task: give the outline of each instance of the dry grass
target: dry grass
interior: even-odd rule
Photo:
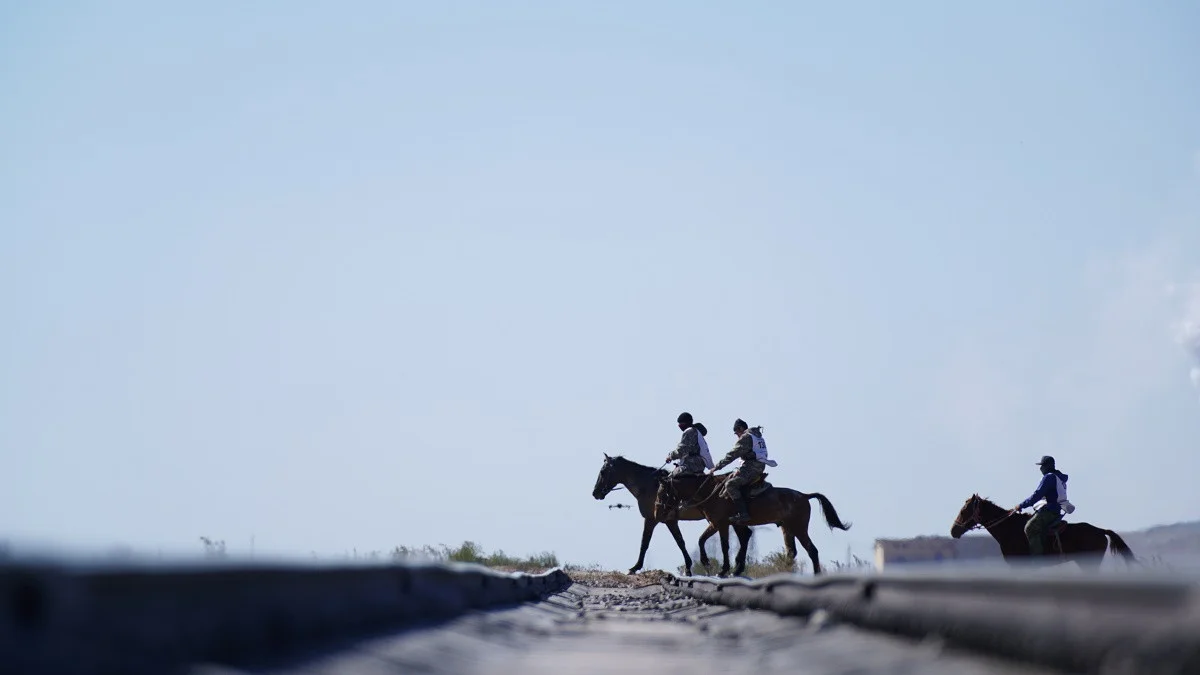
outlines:
[[[745,570],[743,576],[750,578],[760,578],[778,574],[810,574],[810,562],[802,552],[793,565],[783,550],[774,551],[759,559],[752,553],[748,554]],[[823,571],[827,573],[873,568],[873,562],[853,555],[849,564],[844,561],[828,560],[822,563]],[[710,554],[710,565],[707,569],[695,561],[693,572],[699,575],[715,575],[720,568],[720,552],[714,556]],[[737,553],[731,549],[730,556],[732,566]],[[682,564],[677,571],[680,575],[685,574]]]
[[[523,557],[509,555],[501,551],[486,552],[476,542],[466,541],[457,547],[443,545],[418,547],[398,546],[388,553],[374,551],[361,555],[356,550],[352,557],[383,561],[389,558],[396,561],[415,560],[476,563],[501,571],[538,574],[560,566],[557,556],[550,551]],[[584,566],[568,564],[561,566],[576,583],[594,588],[637,588],[661,584],[667,573],[660,570],[648,570],[632,576],[617,570],[603,570],[597,565]],[[744,577],[758,578],[784,573],[808,574],[809,562],[802,552],[794,566],[782,550],[773,551],[760,558],[756,555],[753,538],[750,545]],[[698,550],[691,553],[694,561],[693,573],[699,575],[715,575],[720,566],[720,555],[716,537],[705,543],[712,563],[708,568],[700,567]],[[829,560],[823,565],[828,572],[870,567],[871,563],[855,556],[849,565],[841,561]],[[227,557],[224,542],[202,537],[207,557]],[[731,563],[737,552],[736,544],[730,550]],[[681,576],[685,573],[681,564],[675,572]]]

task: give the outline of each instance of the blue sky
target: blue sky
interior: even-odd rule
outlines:
[[[945,533],[963,500],[976,491],[1015,505],[1037,485],[1036,458],[1051,452],[1069,475],[1075,519],[1121,530],[1200,517],[1200,400],[1188,376],[1200,353],[1200,9],[1098,2],[947,9],[943,3],[774,4],[453,2],[271,3],[183,8],[128,2],[8,6],[0,16],[0,313],[0,537],[99,547],[198,551],[200,534],[283,556],[472,541],[518,554],[553,549],[564,560],[624,568],[635,560],[641,521],[589,497],[604,451],[656,466],[679,438],[673,420],[684,409],[708,425],[714,456],[731,447],[734,417],[766,426],[775,484],[827,494],[855,527],[848,534],[811,528],[824,557],[868,554],[874,537]],[[665,529],[658,530],[647,563],[673,569],[680,557]],[[762,529],[758,549],[778,548],[778,531]],[[704,528],[685,524],[689,543]]]

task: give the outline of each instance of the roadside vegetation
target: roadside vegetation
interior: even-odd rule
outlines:
[[[745,575],[750,578],[759,578],[779,574],[811,574],[811,563],[802,550],[793,565],[783,550],[770,552],[760,559],[748,553]],[[862,570],[873,568],[873,562],[853,555],[848,563],[843,560],[822,560],[822,568],[825,573]],[[694,561],[693,574],[715,574],[721,567],[719,550],[708,568],[701,567]],[[731,568],[735,565],[734,560],[736,554],[731,550]],[[677,570],[681,575],[684,571],[682,565]]]
[[[454,548],[446,545],[413,547],[397,546],[388,552],[374,551],[362,553],[354,549],[344,556],[349,559],[384,562],[397,561],[457,562],[478,564],[502,571],[536,573],[559,567],[574,575],[589,578],[613,577],[612,581],[627,577],[624,572],[603,570],[597,565],[561,564],[554,552],[543,552],[522,556],[511,555],[501,550],[488,552],[476,542],[465,541]],[[752,537],[748,546],[745,576],[757,578],[784,573],[811,574],[810,562],[802,550],[793,566],[783,550],[772,551],[761,557],[757,554],[755,543],[756,537]],[[721,560],[718,537],[713,537],[706,542],[706,549],[711,563],[708,569],[700,566],[698,548],[690,552],[694,564],[693,573],[700,575],[715,575],[720,568]],[[826,560],[822,564],[826,572],[849,571],[872,567],[872,562],[852,555],[849,560]],[[224,541],[200,536],[206,557],[216,559],[229,558]],[[737,541],[730,541],[731,566],[737,554]],[[661,576],[657,570],[645,570],[642,575]],[[684,573],[684,567],[680,564],[675,570],[679,575]]]
[[[452,547],[442,544],[435,546],[426,545],[420,547],[398,546],[387,552],[375,550],[361,553],[356,549],[349,552],[343,557],[355,560],[378,561],[417,561],[473,563],[505,571],[536,572],[548,570],[561,565],[553,552],[543,552],[522,557],[510,555],[501,550],[487,552],[478,544],[472,541],[464,541],[460,546]],[[224,541],[202,536],[200,540],[207,558],[222,559],[229,557]],[[312,558],[318,558],[317,554],[313,551]]]
[[[794,564],[788,558],[782,547],[760,557],[757,551],[756,544],[758,533],[751,537],[747,547],[746,566],[744,576],[751,578],[759,578],[779,574],[811,574],[811,562],[804,550],[800,549]],[[692,549],[689,553],[693,560],[693,575],[714,575],[721,569],[722,559],[718,537],[714,536],[705,542],[705,550],[710,560],[710,564],[707,568],[700,565],[699,548]],[[857,571],[873,568],[873,562],[852,554],[848,560],[822,560],[822,567],[825,572]],[[731,537],[729,554],[731,569],[735,566],[738,549],[736,538]],[[676,572],[682,575],[685,571],[683,565],[678,565]]]
[[[540,572],[560,566],[557,556],[551,552],[543,552],[523,557],[509,555],[500,550],[488,553],[477,543],[465,540],[460,546],[452,548],[443,544],[436,547],[426,545],[420,548],[412,548],[405,546],[398,546],[391,551],[389,557],[394,560],[427,560],[431,561],[473,563],[505,571],[526,572]]]

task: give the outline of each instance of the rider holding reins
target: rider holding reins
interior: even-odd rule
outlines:
[[[692,415],[686,411],[678,415],[677,422],[678,426],[683,433],[680,441],[675,449],[667,455],[666,462],[677,461],[677,466],[669,473],[669,478],[685,475],[703,475],[705,468],[711,465],[711,457],[706,462],[707,446],[701,434],[702,425],[695,424]]]
[[[749,428],[746,422],[739,418],[734,422],[733,431],[738,437],[732,450],[709,471],[711,475],[738,459],[743,460],[741,464],[726,481],[724,487],[725,494],[738,506],[738,513],[731,518],[732,523],[742,522],[749,519],[748,507],[746,500],[746,488],[765,472],[765,466],[774,466],[778,464],[767,457],[765,440],[762,438],[761,427]]]
[[[1066,488],[1067,475],[1056,469],[1054,457],[1044,455],[1038,464],[1043,476],[1033,494],[1013,509],[1018,512],[1045,499],[1045,504],[1035,512],[1024,528],[1029,545],[1031,555],[1042,555],[1044,547],[1044,536],[1052,525],[1060,519],[1064,510],[1069,514],[1076,509],[1067,499]]]

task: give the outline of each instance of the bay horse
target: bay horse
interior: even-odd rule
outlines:
[[[704,520],[703,514],[698,509],[681,509],[675,516],[661,519],[655,516],[654,502],[661,470],[634,462],[621,456],[611,457],[605,452],[605,458],[596,480],[592,495],[596,500],[602,500],[618,485],[623,485],[637,501],[639,511],[644,520],[639,558],[628,574],[632,575],[642,569],[646,552],[656,525],[661,522],[667,526],[683,555],[687,577],[692,575],[692,562],[678,524],[678,520],[691,521]],[[717,527],[710,523],[699,539],[700,564],[708,568],[710,563],[704,546],[706,541],[717,532]],[[728,528],[721,530],[721,539],[726,551],[724,572],[728,572],[729,564],[727,550]],[[741,541],[743,529],[747,540],[751,531],[746,526],[734,526]]]
[[[782,528],[787,555],[794,565],[797,555],[796,542],[797,538],[811,559],[815,576],[822,573],[818,550],[807,533],[812,511],[808,500],[818,499],[825,520],[830,529],[849,530],[851,525],[842,522],[830,500],[821,493],[804,493],[793,489],[771,486],[761,493],[747,500],[749,519],[734,524],[731,519],[739,511],[732,500],[719,493],[725,482],[734,472],[723,474],[696,476],[683,476],[676,479],[673,488],[665,484],[660,487],[655,497],[655,510],[668,509],[682,500],[684,506],[699,509],[712,527],[716,527],[722,534],[721,542],[723,555],[728,562],[728,538],[725,530],[732,524],[738,536],[740,548],[736,560],[735,576],[741,576],[745,569],[748,543],[752,526],[773,524]]]
[[[1102,529],[1085,522],[1064,523],[1061,519],[1046,532],[1047,541],[1041,558],[1053,557],[1057,560],[1030,561],[1055,564],[1073,561],[1083,569],[1093,571],[1099,568],[1107,548],[1115,555],[1120,554],[1127,562],[1136,562],[1133,552],[1119,535],[1112,530]],[[1003,558],[1011,564],[1019,559],[1033,559],[1024,529],[1032,515],[1003,508],[976,493],[966,500],[950,530],[951,537],[957,539],[970,530],[983,527],[999,544]]]

